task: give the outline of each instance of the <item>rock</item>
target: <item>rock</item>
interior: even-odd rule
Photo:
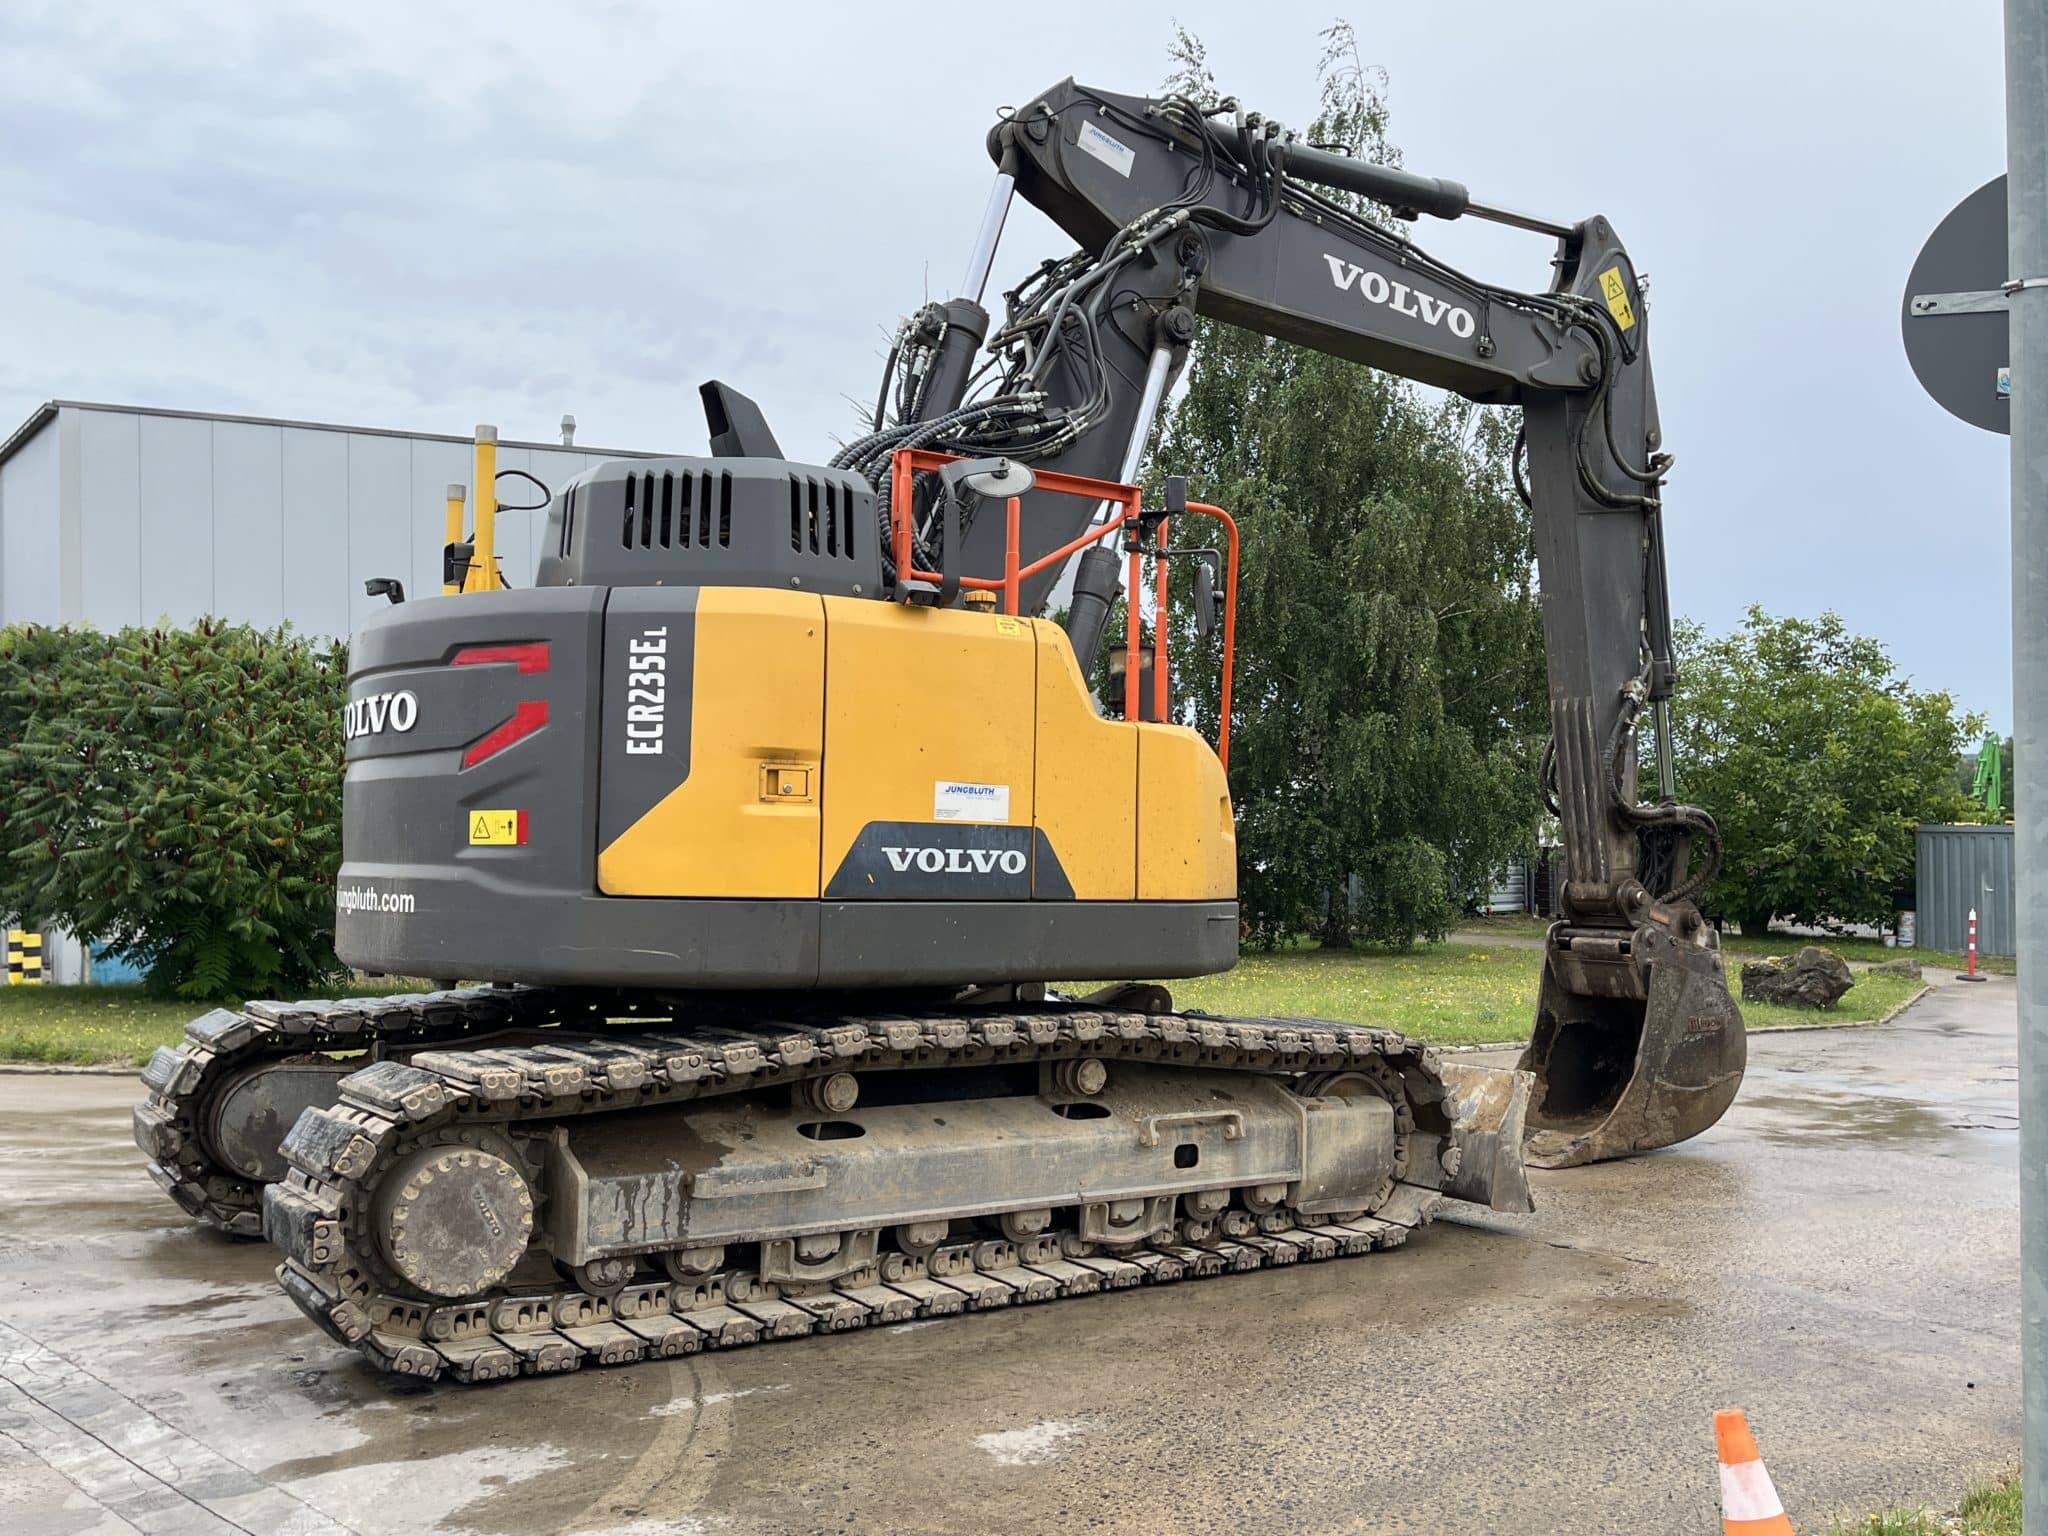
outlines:
[[[1918,982],[1923,979],[1920,962],[1906,956],[1870,966],[1868,974],[1873,976],[1894,977]]]
[[[1830,951],[1809,945],[1788,959],[1779,957],[1744,963],[1740,974],[1743,1001],[1819,1009],[1830,1007],[1855,984],[1847,963]]]

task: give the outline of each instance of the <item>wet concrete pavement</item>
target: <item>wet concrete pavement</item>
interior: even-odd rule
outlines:
[[[1717,1531],[1711,1409],[1746,1406],[1784,1500],[1803,1530],[1892,1499],[1944,1501],[2015,1458],[2018,1446],[2016,1045],[2012,981],[1941,988],[1889,1026],[1754,1037],[1745,1094],[1714,1133],[1682,1148],[1621,1164],[1536,1176],[1537,1215],[1444,1220],[1392,1253],[496,1387],[389,1386],[314,1333],[270,1284],[267,1250],[193,1230],[144,1178],[127,1134],[133,1079],[0,1074],[0,1532],[593,1532],[966,1531]]]

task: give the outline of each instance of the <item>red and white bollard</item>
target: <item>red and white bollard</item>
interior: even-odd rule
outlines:
[[[1977,911],[1971,908],[1968,914],[1967,939],[1967,972],[1958,974],[1958,979],[1971,982],[1980,982],[1986,979],[1977,973]]]

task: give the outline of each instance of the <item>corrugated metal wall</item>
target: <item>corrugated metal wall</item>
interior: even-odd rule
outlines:
[[[2009,825],[1921,825],[1917,830],[1916,863],[1916,942],[1922,947],[1958,952],[1965,949],[1968,913],[1974,908],[1978,915],[1979,954],[2014,956],[2016,922],[2013,827]]]
[[[1482,910],[1493,915],[1534,911],[1530,903],[1529,863],[1525,856],[1515,855],[1496,877]]]
[[[439,592],[446,485],[471,480],[472,447],[464,442],[306,424],[240,420],[65,404],[0,470],[0,622],[87,622],[105,629],[167,620],[182,625],[209,614],[268,627],[288,620],[303,634],[346,635],[382,603],[362,592],[369,576],[400,576],[412,596]],[[508,511],[499,516],[497,542],[508,581],[529,585],[545,523],[545,512]],[[500,470],[527,470],[554,488],[607,455],[507,443],[498,452]],[[530,484],[506,479],[500,493],[513,503],[537,499]]]

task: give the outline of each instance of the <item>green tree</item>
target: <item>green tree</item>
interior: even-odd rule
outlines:
[[[1540,809],[1533,774],[1545,689],[1528,517],[1508,481],[1509,420],[1460,402],[1427,403],[1413,387],[1372,369],[1221,325],[1205,322],[1153,468],[1188,475],[1191,496],[1229,508],[1243,530],[1230,778],[1237,809],[1242,907],[1255,942],[1309,932],[1332,944],[1359,938],[1396,945],[1442,934],[1461,901],[1532,840]],[[1326,32],[1318,114],[1306,137],[1382,163],[1399,162],[1388,138],[1383,75],[1362,65],[1349,27]],[[1204,730],[1217,726],[1215,647],[1197,645],[1176,623],[1177,681]],[[1213,93],[1198,41],[1179,34],[1172,87],[1202,97]],[[1177,594],[1191,579],[1185,560],[1174,574]],[[1342,897],[1355,876],[1362,898]],[[1206,538],[1191,528],[1176,543]]]
[[[1725,862],[1704,903],[1710,911],[1738,919],[1746,933],[1762,933],[1775,917],[1802,924],[1889,921],[1892,893],[1914,877],[1916,823],[1957,819],[1969,809],[1953,775],[1961,743],[1982,731],[1981,717],[1960,715],[1948,693],[1914,691],[1878,641],[1853,634],[1832,611],[1815,620],[1775,617],[1754,606],[1735,633],[1710,639],[1696,623],[1678,625],[1679,690],[1674,701],[1674,737],[1680,796],[1713,812],[1725,838]]]
[[[208,620],[189,630],[126,629],[115,634],[25,626],[0,630],[0,910],[105,940],[146,967],[151,989],[193,998],[243,997],[309,986],[337,971],[333,954],[334,872],[339,859],[341,770],[337,725],[344,703],[346,664],[342,647]]]

